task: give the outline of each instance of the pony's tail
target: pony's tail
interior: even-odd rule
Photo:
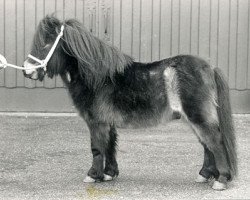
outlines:
[[[233,177],[237,175],[237,159],[236,146],[236,142],[232,117],[230,100],[229,97],[229,88],[227,83],[226,82],[220,69],[216,67],[214,70],[214,75],[217,88],[217,95],[218,101],[217,114],[218,112],[220,130],[222,134],[222,138],[224,147],[226,151],[227,156],[227,160],[229,165],[231,177],[232,181]]]

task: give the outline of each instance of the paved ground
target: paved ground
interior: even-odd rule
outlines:
[[[212,190],[208,184],[199,184],[194,182],[196,175],[201,167],[203,151],[189,127],[181,121],[172,122],[167,125],[149,129],[139,129],[135,130],[119,129],[119,145],[118,160],[120,168],[120,176],[113,182],[90,184],[82,183],[85,175],[91,164],[89,134],[85,124],[79,117],[73,116],[64,117],[60,116],[47,117],[43,116],[36,117],[32,116],[0,116],[1,123],[0,128],[0,199],[68,199],[146,199],[250,199],[250,152],[250,115],[237,115],[235,118],[238,142],[239,162],[239,178],[230,184],[228,190],[220,192]]]

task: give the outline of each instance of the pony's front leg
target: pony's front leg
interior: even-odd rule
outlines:
[[[103,181],[104,177],[104,162],[105,154],[107,146],[109,139],[109,133],[110,127],[108,124],[104,123],[88,123],[90,131],[91,137],[91,150],[93,155],[93,159],[92,166],[89,171],[87,176],[84,180],[84,182],[96,182]]]
[[[116,129],[114,125],[111,125],[109,133],[109,139],[108,146],[106,150],[105,157],[105,163],[104,176],[104,180],[108,181],[111,180],[119,175],[118,165],[116,159],[116,155],[117,137],[117,133]]]

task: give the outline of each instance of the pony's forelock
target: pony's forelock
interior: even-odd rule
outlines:
[[[48,15],[41,20],[38,26],[36,34],[40,41],[42,41],[46,44],[50,43],[48,42],[53,42],[54,38],[59,32],[60,27],[61,23],[59,19],[58,19],[52,14],[53,15]]]

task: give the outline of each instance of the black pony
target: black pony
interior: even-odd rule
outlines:
[[[215,180],[213,188],[217,190],[226,189],[227,181],[231,180],[237,174],[237,161],[235,139],[230,106],[228,86],[225,81],[219,68],[210,66],[207,62],[197,57],[188,55],[181,55],[150,63],[142,63],[136,62],[129,56],[122,53],[116,48],[105,43],[94,36],[84,28],[82,24],[74,19],[67,20],[62,22],[52,16],[46,16],[40,23],[34,37],[31,54],[40,59],[44,59],[56,39],[62,25],[64,25],[63,35],[47,65],[47,69],[25,70],[25,68],[40,65],[28,57],[24,63],[24,75],[29,78],[43,80],[46,73],[50,78],[60,75],[68,89],[75,106],[88,125],[91,135],[91,148],[93,156],[93,163],[85,180],[87,182],[111,180],[119,174],[116,158],[117,133],[116,126],[145,127],[164,123],[176,113],[180,113],[185,120],[190,124],[204,148],[204,162],[196,182],[206,182],[214,176]]]

